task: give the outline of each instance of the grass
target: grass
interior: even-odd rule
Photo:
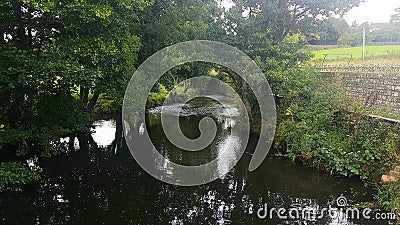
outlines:
[[[365,64],[380,64],[384,63],[393,64],[400,64],[400,45],[396,46],[366,46],[366,55],[365,60],[366,58]],[[325,50],[313,51],[314,56],[313,61],[316,62],[322,62],[326,54],[351,54],[353,58],[350,63],[355,63],[360,64],[362,57],[362,46],[359,47],[341,48]],[[344,62],[349,63],[349,57],[341,57],[331,56],[326,59],[326,62],[331,63],[340,62]]]

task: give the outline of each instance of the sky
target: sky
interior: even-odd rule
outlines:
[[[395,14],[394,9],[400,7],[400,0],[365,0],[365,2],[361,3],[359,7],[354,8],[347,13],[344,18],[350,24],[356,20],[358,24],[365,22],[381,23],[382,22],[390,22],[391,15]]]

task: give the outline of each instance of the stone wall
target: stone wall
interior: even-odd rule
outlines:
[[[346,95],[350,98],[357,101],[365,107],[376,108],[386,108],[396,114],[400,114],[400,71],[398,72],[392,69],[385,71],[381,69],[375,71],[371,68],[367,69],[352,70],[346,69],[336,69],[332,70],[332,66],[328,69],[320,69],[321,73],[321,78],[327,82],[332,82],[338,84],[343,87]]]

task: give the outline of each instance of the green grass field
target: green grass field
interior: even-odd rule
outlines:
[[[366,46],[366,58],[380,58],[378,57],[387,58],[398,58],[400,61],[400,46]],[[316,60],[323,60],[324,56],[324,54],[352,54],[353,59],[361,59],[362,57],[362,47],[352,47],[350,48],[342,48],[326,50],[312,51],[315,55],[313,59]],[[326,59],[330,61],[335,59],[338,57],[332,56]]]

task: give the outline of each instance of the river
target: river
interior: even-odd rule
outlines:
[[[257,139],[257,135],[251,135],[246,152],[235,167],[231,171],[226,169],[235,159],[235,155],[228,155],[219,161],[218,168],[221,178],[208,184],[194,187],[183,187],[166,184],[154,179],[138,166],[125,145],[115,147],[114,139],[116,130],[116,119],[97,120],[93,125],[93,139],[99,146],[92,146],[89,159],[82,161],[80,151],[69,151],[53,158],[29,162],[34,166],[41,170],[42,180],[35,184],[28,186],[21,192],[0,193],[0,224],[142,224],[172,224],[176,225],[187,224],[320,224],[340,225],[349,224],[359,225],[389,224],[385,221],[345,218],[336,207],[336,201],[338,197],[346,198],[350,205],[371,201],[374,190],[358,179],[340,178],[291,162],[286,159],[274,156],[271,152],[262,165],[255,172],[249,172],[247,168]],[[183,133],[192,138],[198,136],[197,124],[205,116],[211,116],[217,124],[218,130],[217,136],[211,145],[203,151],[194,153],[185,153],[174,147],[163,134],[160,119],[160,108],[150,109],[147,115],[147,122],[153,142],[159,151],[173,161],[185,164],[199,164],[216,157],[221,151],[231,149],[240,144],[240,140],[229,132],[231,127],[235,125],[235,118],[228,118],[213,106],[198,107],[190,106],[181,113],[180,121]],[[261,217],[272,208],[296,211],[317,211],[317,216],[309,216],[294,218],[278,218],[275,210],[265,218]],[[331,205],[333,216],[320,212]],[[167,165],[161,165],[167,174],[172,174]]]

